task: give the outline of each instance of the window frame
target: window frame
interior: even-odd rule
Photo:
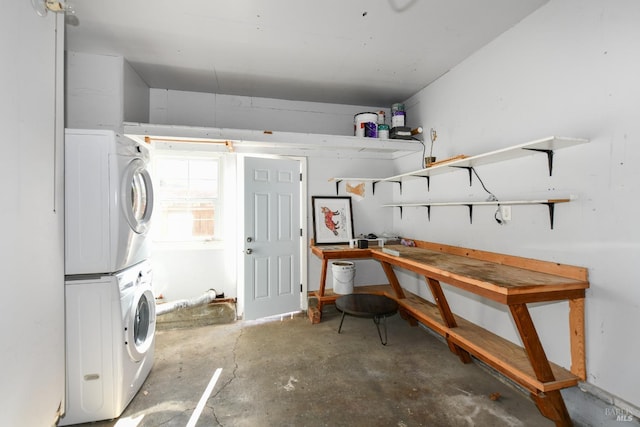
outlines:
[[[184,198],[185,202],[204,200],[214,200],[214,232],[213,237],[203,237],[191,236],[190,238],[178,239],[169,238],[152,231],[152,240],[154,244],[162,246],[169,246],[173,247],[180,246],[192,247],[194,245],[218,246],[223,240],[223,235],[222,231],[224,228],[222,211],[222,196],[223,186],[222,179],[223,175],[222,168],[223,163],[221,153],[161,148],[154,148],[151,162],[153,179],[159,181],[157,161],[161,159],[204,160],[214,160],[217,164],[217,197],[213,199],[199,197],[197,198]],[[171,200],[171,198],[163,198],[160,194],[160,184],[154,186],[155,195],[154,196],[156,205],[154,215],[159,215],[162,210],[159,205],[166,200]],[[154,230],[153,222],[150,229]]]

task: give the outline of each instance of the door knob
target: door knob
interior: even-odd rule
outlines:
[[[252,254],[252,250],[253,249],[249,248],[245,250],[245,253],[248,255]]]

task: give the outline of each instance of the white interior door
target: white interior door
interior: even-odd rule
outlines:
[[[300,310],[300,294],[301,290],[300,269],[300,164],[297,160],[267,158],[245,157],[244,164],[244,207],[245,215],[244,228],[245,232],[243,245],[244,255],[244,311],[245,319],[254,319]]]

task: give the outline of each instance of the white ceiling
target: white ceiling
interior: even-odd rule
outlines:
[[[384,106],[403,101],[433,81],[548,1],[543,0],[326,0],[313,2],[302,0],[153,0],[76,0],[73,4],[78,25],[67,25],[66,44],[69,51],[122,55],[150,87],[225,94],[358,105]]]

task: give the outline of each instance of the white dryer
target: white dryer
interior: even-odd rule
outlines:
[[[150,250],[147,234],[153,209],[153,185],[147,168],[149,160],[149,149],[142,144],[108,130],[88,130],[66,129],[65,142],[65,275],[107,273],[116,272],[149,258]]]
[[[66,305],[66,323],[67,405],[65,416],[61,419],[60,426],[116,418],[121,414],[139,390],[152,368],[154,355],[156,309],[151,283],[151,271],[149,262],[143,262],[116,274],[100,276],[78,276],[68,277],[65,283]]]

